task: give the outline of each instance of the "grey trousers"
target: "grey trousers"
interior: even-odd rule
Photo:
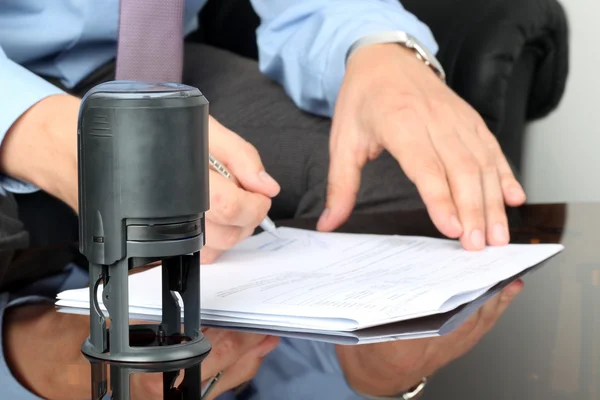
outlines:
[[[279,195],[274,199],[270,215],[274,220],[305,217],[318,217],[324,208],[328,175],[330,119],[310,115],[296,107],[280,86],[263,76],[259,71],[257,62],[220,49],[197,43],[188,43],[185,50],[184,83],[200,88],[210,103],[210,113],[224,125],[243,137],[257,148],[267,170],[279,183],[282,189]],[[14,248],[26,246],[27,242],[15,241],[11,238],[29,234],[30,246],[37,248],[47,248],[61,243],[77,241],[77,218],[66,206],[44,193],[16,195],[20,209],[18,215],[11,196],[2,199],[8,206],[0,208],[0,249],[8,248],[0,259],[0,274],[11,260]],[[368,164],[364,169],[355,212],[380,212],[424,207],[415,187],[401,170],[397,162],[388,153],[383,153],[378,159]],[[74,89],[68,91],[80,97],[97,84],[114,79],[114,63],[110,63],[92,74]],[[14,276],[21,272],[30,280],[50,272],[11,268]]]
[[[299,109],[290,99],[279,85],[269,80],[260,73],[256,61],[244,58],[223,50],[191,43],[187,48],[184,76],[185,83],[198,87],[210,101],[210,113],[224,125],[257,147],[267,171],[282,185],[281,193],[274,199],[271,218],[276,219],[298,217],[318,217],[324,208],[329,160],[329,139],[331,120],[308,114]],[[408,179],[394,159],[387,153],[383,153],[378,159],[368,164],[364,169],[355,212],[379,212],[424,207],[416,188]]]
[[[0,293],[5,285],[13,281],[8,267],[14,261],[17,251],[27,248],[29,242],[29,238],[23,224],[18,218],[17,205],[13,195],[9,192],[4,195],[0,195]]]

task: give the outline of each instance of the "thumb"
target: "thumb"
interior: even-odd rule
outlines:
[[[241,187],[253,193],[259,193],[269,197],[274,197],[279,193],[280,189],[279,185],[265,170],[258,152],[255,147],[241,137],[225,127],[211,116],[209,119],[209,148],[212,155],[228,169],[235,178]]]
[[[317,230],[324,231],[331,231],[337,228],[346,221],[352,212],[355,205],[361,178],[361,170],[366,161],[366,155],[356,155],[362,153],[353,151],[354,147],[351,140],[337,141],[333,140],[332,143],[338,142],[332,146],[328,178],[326,206],[317,224]]]

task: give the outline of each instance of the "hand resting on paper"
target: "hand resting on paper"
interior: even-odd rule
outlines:
[[[27,305],[11,308],[6,312],[4,324],[4,353],[12,373],[23,386],[36,395],[49,400],[82,400],[89,399],[91,378],[90,364],[81,353],[81,345],[89,333],[89,316],[57,313],[53,305]],[[213,346],[212,351],[202,364],[201,379],[205,382],[222,370],[226,370],[210,395],[211,399],[248,381],[255,375],[264,357],[278,345],[278,338],[213,329],[208,329],[203,332]],[[149,400],[162,398],[162,374],[134,374],[131,378],[131,399]]]
[[[410,390],[418,385],[423,377],[429,377],[441,368],[470,351],[495,324],[510,304],[522,289],[523,285],[521,281],[517,281],[507,287],[484,305],[475,313],[456,331],[440,337],[412,340],[403,340],[374,344],[354,346],[337,346],[336,350],[347,381],[355,391],[372,396],[393,396]]]
[[[361,171],[368,161],[375,160],[385,150],[394,157],[406,175],[415,185],[433,222],[441,233],[450,238],[459,238],[462,245],[469,250],[481,250],[486,245],[504,245],[510,241],[505,206],[519,206],[525,202],[526,197],[496,139],[478,113],[439,79],[427,65],[416,57],[415,52],[393,43],[364,46],[350,56],[336,105],[330,139],[331,157],[326,211],[319,222],[319,230],[331,231],[346,221],[354,207],[361,179]]]

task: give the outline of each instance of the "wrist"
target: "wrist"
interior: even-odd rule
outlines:
[[[0,168],[3,173],[16,179],[30,183],[60,199],[75,209],[77,205],[77,150],[76,135],[79,101],[76,97],[68,95],[53,95],[38,102],[27,111],[11,126],[4,139],[0,148]]]
[[[353,58],[351,57],[362,49],[384,49],[383,59],[386,55],[397,56],[407,56],[414,62],[415,57],[420,62],[421,66],[424,65],[439,78],[442,82],[446,82],[446,74],[443,67],[434,54],[428,46],[420,42],[417,38],[405,32],[399,31],[393,31],[369,35],[362,38],[353,44],[348,53],[347,59]],[[429,47],[431,47],[432,43],[429,43]],[[373,55],[368,56],[373,58]],[[397,60],[390,60],[393,62]]]
[[[407,393],[413,390],[421,384],[423,378],[411,369],[406,373],[398,372],[396,367],[388,367],[385,361],[373,356],[374,352],[369,349],[370,345],[362,345],[360,346],[337,346],[338,359],[343,370],[346,381],[352,390],[367,397],[389,397],[394,398],[403,393]]]

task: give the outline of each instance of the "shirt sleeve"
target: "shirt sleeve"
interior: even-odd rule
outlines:
[[[62,90],[55,86],[8,58],[0,46],[0,88],[3,88],[0,92],[0,146],[13,123],[25,112],[39,101],[49,96],[64,93]],[[19,193],[30,193],[38,190],[36,187],[28,183],[14,179],[5,175],[0,174],[0,188],[10,192]]]
[[[320,115],[331,117],[345,71],[346,56],[353,43],[366,36],[373,34],[394,31],[403,31],[412,35],[434,54],[439,50],[430,28],[401,6],[399,0],[251,0],[254,8],[261,19],[261,23],[257,31],[257,40],[259,55],[259,67],[262,73],[282,85],[287,93],[299,108]]]
[[[339,362],[334,344],[302,339],[282,338],[277,348],[265,357],[257,374],[252,381],[248,399],[253,400],[281,400],[281,394],[285,392],[287,400],[321,399],[366,400],[352,390],[345,379],[343,371]]]

